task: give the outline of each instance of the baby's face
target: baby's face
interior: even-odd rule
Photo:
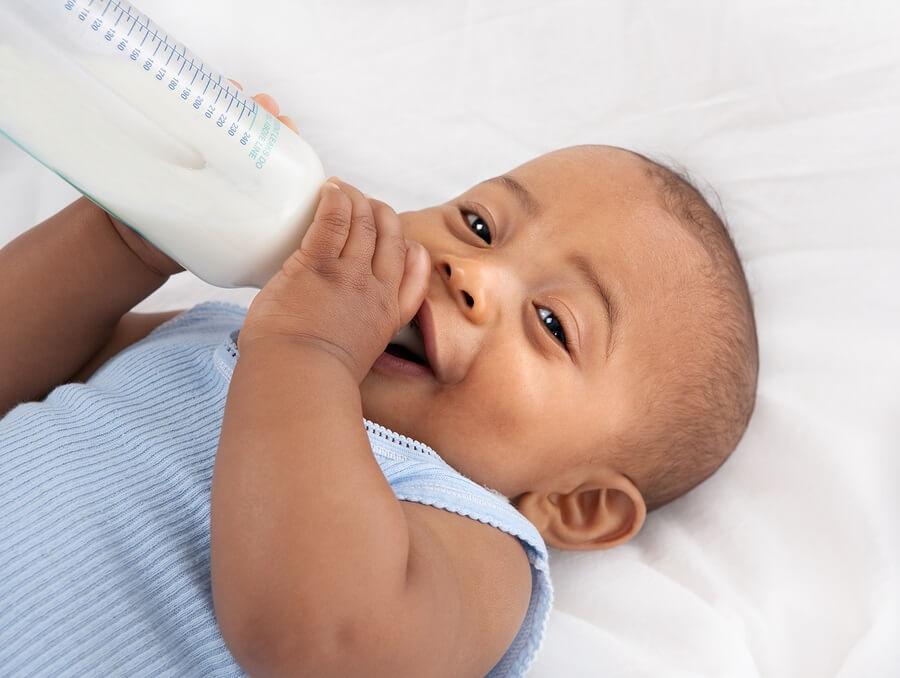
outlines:
[[[432,263],[430,286],[419,319],[430,360],[430,370],[382,355],[361,385],[364,416],[431,446],[450,464],[474,480],[512,497],[559,480],[577,459],[603,463],[605,442],[639,416],[647,375],[672,358],[671,343],[683,330],[687,302],[678,291],[695,270],[703,249],[660,206],[641,159],[617,148],[568,148],[535,159],[498,178],[485,181],[443,205],[401,215],[406,237],[425,245]]]

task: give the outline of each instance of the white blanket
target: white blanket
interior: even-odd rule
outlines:
[[[900,4],[893,0],[651,2],[647,0],[449,0],[441,3],[271,0],[256,4],[231,0],[136,0],[136,5],[214,66],[244,84],[247,91],[273,93],[323,159],[327,170],[403,210],[430,205],[547,150],[577,143],[610,143],[677,160],[717,190],[747,270],[758,318],[762,358],[758,405],[748,433],[732,459],[702,487],[653,515],[636,540],[609,553],[552,553],[556,601],[543,651],[532,676],[859,678],[900,675],[900,493],[900,455]],[[6,141],[0,141],[0,244],[73,200],[75,191]],[[140,310],[181,308],[210,297],[248,303],[253,292],[215,290],[184,273],[140,306]]]

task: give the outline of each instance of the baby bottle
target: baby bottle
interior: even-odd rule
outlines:
[[[320,186],[326,178],[320,161],[309,145],[141,12],[123,0],[2,0],[0,7],[0,131],[43,164],[202,279],[222,287],[263,286],[298,245],[313,216]]]

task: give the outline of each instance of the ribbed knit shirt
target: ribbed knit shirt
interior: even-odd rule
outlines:
[[[0,420],[0,676],[231,676],[243,674],[225,646],[215,620],[210,585],[210,492],[213,468],[228,387],[238,357],[236,338],[246,310],[229,304],[205,303],[178,315],[104,364],[86,383],[58,386],[41,402],[20,404]],[[552,600],[546,548],[537,530],[502,496],[460,475],[427,446],[364,420],[374,455],[398,499],[431,505],[487,523],[516,537],[524,548],[532,569],[532,595],[526,617],[512,645],[489,675],[515,676],[524,674],[540,644]]]

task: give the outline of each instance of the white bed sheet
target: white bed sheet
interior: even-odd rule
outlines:
[[[744,260],[756,305],[762,354],[758,406],[747,435],[732,459],[696,491],[656,513],[636,540],[609,553],[552,553],[556,598],[547,638],[531,676],[688,676],[849,678],[900,675],[900,537],[900,460],[900,356],[900,5],[893,0],[761,2],[757,0],[666,2],[627,0],[450,0],[438,3],[269,0],[258,5],[234,0],[138,0],[137,5],[206,60],[253,91],[272,92],[322,157],[327,170],[403,210],[432,204],[545,151],[576,143],[610,143],[677,160],[717,190]],[[74,190],[5,141],[0,141],[0,244],[74,199]],[[181,308],[211,297],[249,303],[252,290],[217,290],[184,273],[141,305],[140,310]]]

